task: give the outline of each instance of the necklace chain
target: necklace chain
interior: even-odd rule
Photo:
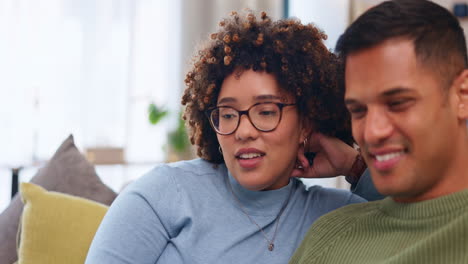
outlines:
[[[274,250],[274,241],[276,237],[278,227],[281,215],[289,202],[293,187],[292,185],[291,187],[287,198],[283,204],[278,214],[275,219],[275,230],[271,239],[269,239],[266,233],[260,225],[256,222],[253,219],[247,212],[243,206],[240,200],[235,194],[229,180],[228,178],[228,184],[230,188],[230,190],[236,202],[241,210],[248,218],[251,222],[257,226],[266,240],[268,244],[268,248],[269,252]]]

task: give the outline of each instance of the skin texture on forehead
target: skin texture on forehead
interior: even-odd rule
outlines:
[[[227,101],[238,101],[240,96],[244,99],[249,100],[253,103],[264,101],[270,101],[275,100],[284,103],[290,103],[294,101],[294,96],[289,92],[284,89],[278,82],[275,76],[264,71],[255,72],[251,70],[247,70],[239,73],[234,73],[226,77],[223,81],[222,86],[228,82],[233,83],[237,83],[237,86],[234,86],[233,89],[242,89],[242,86],[257,87],[267,87],[269,86],[273,89],[265,89],[266,92],[262,93],[256,94],[251,95],[247,93],[242,93],[236,97],[230,97],[222,96],[222,94],[218,94],[217,105]],[[243,78],[242,79],[243,75],[248,75]],[[250,95],[250,99],[248,98]]]

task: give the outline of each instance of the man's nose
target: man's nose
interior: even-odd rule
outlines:
[[[364,134],[364,139],[367,144],[378,144],[388,138],[392,134],[393,130],[393,125],[391,120],[385,110],[376,108],[374,109],[368,109],[367,115],[365,123]]]

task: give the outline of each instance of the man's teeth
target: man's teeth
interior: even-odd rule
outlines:
[[[378,162],[379,161],[387,161],[391,159],[395,158],[402,155],[404,152],[405,151],[402,151],[398,152],[390,153],[382,155],[377,155],[375,156]]]
[[[260,153],[245,153],[240,155],[239,154],[239,158],[246,159],[254,158],[262,156]]]

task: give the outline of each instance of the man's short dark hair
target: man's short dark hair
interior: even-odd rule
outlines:
[[[448,10],[432,2],[425,0],[395,0],[384,2],[370,9],[358,18],[337,41],[336,51],[345,61],[348,55],[376,46],[390,39],[407,39],[413,41],[416,57],[419,64],[439,75],[440,79],[445,87],[450,87],[453,80],[468,64],[466,42],[463,29],[456,17],[451,14]]]

